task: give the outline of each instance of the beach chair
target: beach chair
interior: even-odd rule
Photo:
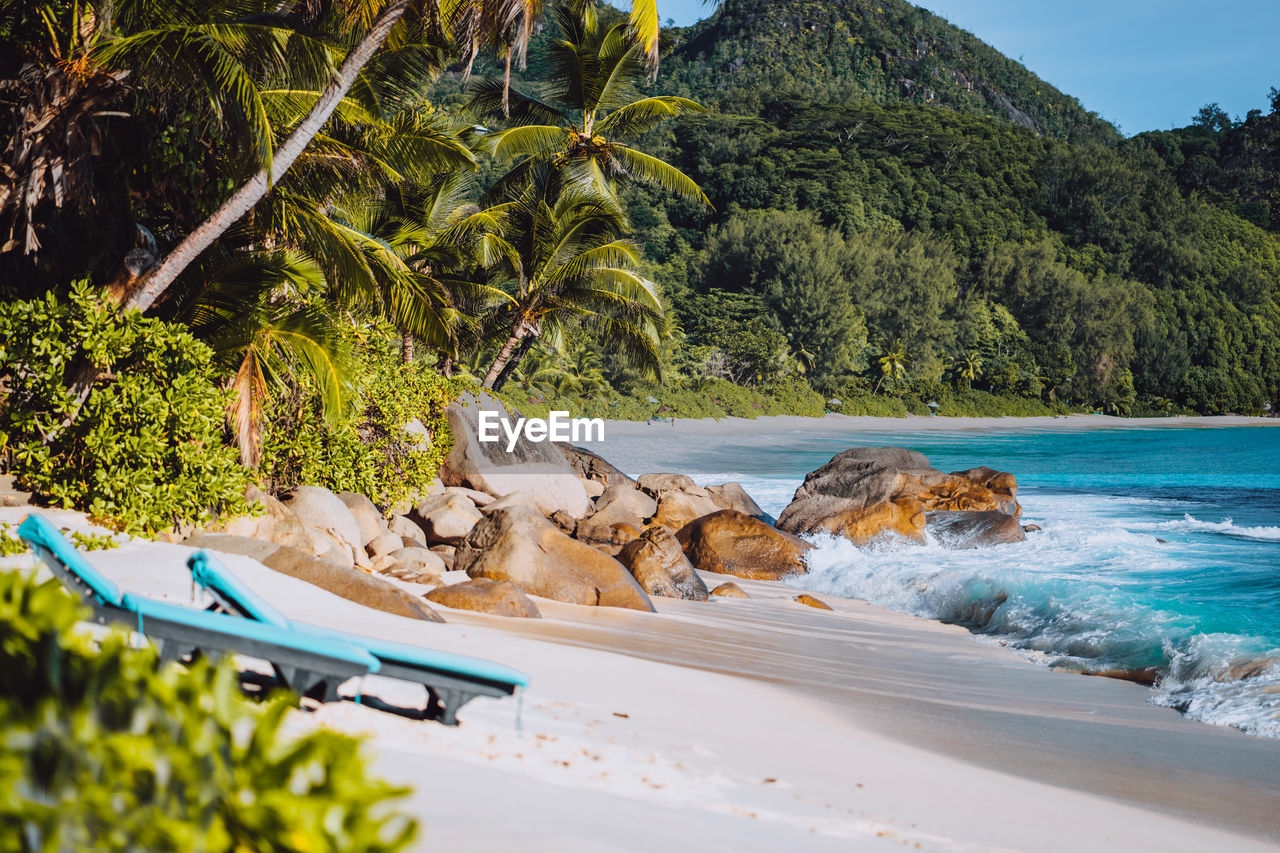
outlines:
[[[290,620],[254,592],[209,552],[199,550],[187,561],[193,580],[208,592],[223,611],[284,630],[292,630],[304,635],[335,639],[361,647],[377,658],[380,664],[379,675],[423,685],[429,695],[425,715],[450,726],[457,724],[457,712],[468,702],[480,696],[500,697],[509,695],[528,685],[528,676],[504,665],[457,654],[342,632]]]
[[[199,653],[209,656],[225,653],[240,654],[267,661],[271,664],[280,683],[302,695],[311,695],[325,702],[337,700],[337,687],[348,678],[379,672],[379,660],[364,648],[335,639],[303,635],[277,626],[229,615],[179,606],[120,591],[116,584],[93,567],[50,522],[33,513],[20,524],[18,533],[63,584],[90,607],[99,623],[115,622],[132,629],[154,641],[160,650],[160,665]]]

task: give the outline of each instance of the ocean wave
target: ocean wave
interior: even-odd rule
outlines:
[[[1236,526],[1231,518],[1225,518],[1218,522],[1203,521],[1187,513],[1182,519],[1134,525],[1146,530],[1195,533],[1213,533],[1258,541],[1280,541],[1280,526]]]
[[[1148,592],[1151,579],[1159,574],[1176,577],[1181,567],[1153,536],[1096,519],[1079,518],[1046,522],[1045,529],[1019,545],[969,551],[951,551],[932,541],[924,546],[887,540],[862,550],[835,536],[813,537],[817,548],[808,555],[809,572],[789,582],[810,591],[865,600],[892,609],[964,627],[997,640],[1036,661],[1079,671],[1122,670],[1153,673],[1157,680],[1151,700],[1204,722],[1237,727],[1256,735],[1280,737],[1280,650],[1260,637],[1205,633],[1194,615],[1174,610]],[[1263,662],[1243,679],[1241,661]]]

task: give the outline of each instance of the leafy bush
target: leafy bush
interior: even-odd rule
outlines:
[[[245,511],[243,493],[249,477],[224,439],[225,394],[216,383],[209,349],[178,325],[145,318],[135,311],[122,315],[80,281],[64,301],[51,294],[31,301],[0,304],[0,388],[6,393],[0,412],[0,449],[7,450],[19,483],[58,507],[81,509],[103,523],[129,532],[154,531],[185,521],[204,521],[212,510]],[[95,377],[72,425],[62,426],[77,411],[72,386],[79,377]]]
[[[295,394],[275,400],[264,420],[260,475],[272,491],[285,491],[302,484],[321,485],[333,490],[362,493],[381,506],[392,506],[426,489],[437,474],[453,443],[443,411],[463,386],[461,380],[446,380],[424,363],[401,364],[396,353],[386,346],[373,350],[370,359],[359,367],[360,375],[353,377],[362,401],[351,416],[325,419],[318,394],[304,383]],[[411,434],[403,427],[416,419],[425,429],[425,434]]]
[[[38,584],[29,573],[0,573],[0,792],[0,837],[14,850],[397,851],[407,846],[416,831],[414,823],[391,812],[387,801],[405,793],[368,778],[355,739],[324,730],[291,739],[281,730],[292,699],[280,693],[259,704],[244,699],[231,661],[214,666],[202,661],[188,670],[172,665],[157,673],[151,649],[131,649],[126,633],[117,630],[95,642],[74,627],[84,610],[53,580]]]

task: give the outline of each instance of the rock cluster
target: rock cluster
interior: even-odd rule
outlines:
[[[927,527],[944,543],[952,547],[966,548],[1020,541],[1026,536],[1017,520],[1021,513],[1015,476],[986,467],[945,473],[930,466],[926,457],[918,452],[893,447],[861,447],[842,452],[808,475],[778,520],[777,528],[796,534],[827,533],[842,536],[860,546],[886,535],[923,543]]]
[[[1023,539],[1015,477],[986,467],[946,474],[931,467],[923,454],[896,448],[852,448],[810,474],[776,524],[737,482],[701,487],[684,474],[649,473],[634,480],[588,449],[517,439],[513,448],[477,441],[478,412],[502,407],[486,395],[466,395],[447,409],[456,441],[436,483],[411,504],[382,511],[364,496],[306,485],[280,501],[253,488],[247,497],[261,508],[251,516],[227,519],[189,540],[189,544],[253,556],[267,565],[381,610],[422,619],[440,619],[430,605],[529,619],[541,615],[531,596],[574,604],[654,611],[652,596],[698,601],[748,595],[730,581],[710,591],[699,572],[774,581],[806,572],[806,554],[814,547],[799,535],[832,532],[861,545],[888,534],[922,542],[926,532],[951,547],[971,547]],[[806,594],[794,600],[822,610],[826,604]],[[415,595],[411,583],[428,589]]]

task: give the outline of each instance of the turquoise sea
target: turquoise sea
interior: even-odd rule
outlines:
[[[1280,738],[1280,428],[1175,428],[1068,431],[843,433],[799,432],[721,436],[664,436],[656,426],[654,436],[620,436],[596,448],[627,472],[674,471],[690,473],[700,484],[739,480],[765,510],[778,515],[806,474],[851,445],[896,445],[920,451],[940,470],[957,470],[985,464],[1017,475],[1025,522],[1043,526],[1023,543],[962,552],[898,542],[859,551],[843,540],[823,539],[810,559],[810,573],[792,581],[797,587],[866,601],[900,611],[962,625],[1048,665],[1087,670],[1155,668],[1160,675],[1150,699],[1208,723],[1234,726],[1256,735]],[[1229,667],[1250,661],[1257,665],[1249,678],[1230,678]]]

